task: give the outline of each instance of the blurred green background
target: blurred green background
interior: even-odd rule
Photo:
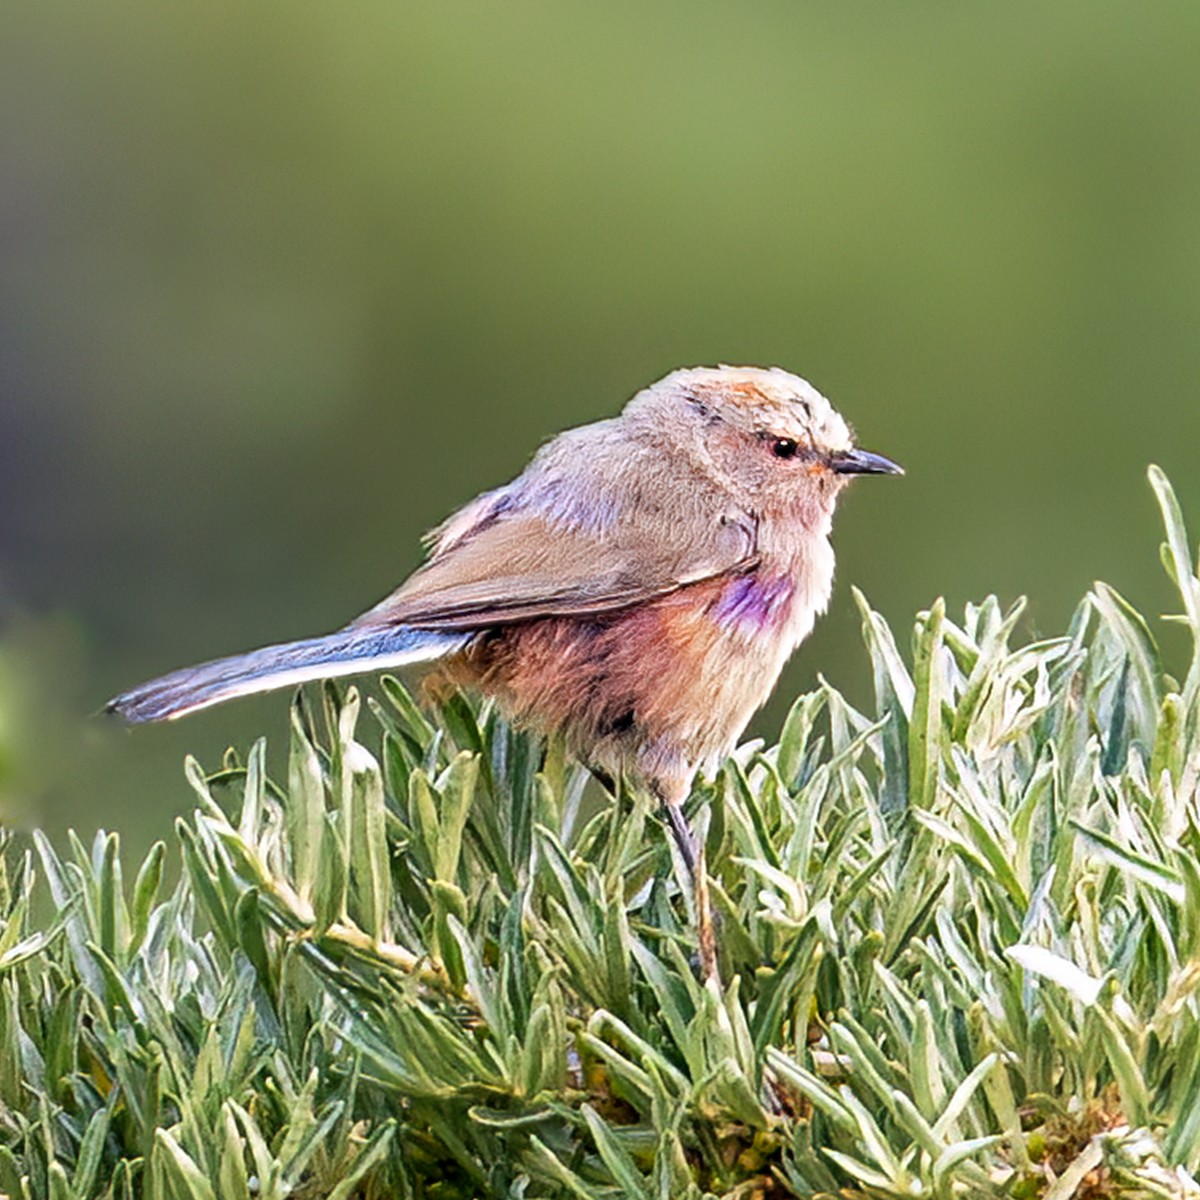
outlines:
[[[774,729],[787,697],[822,673],[860,698],[868,690],[849,583],[857,583],[900,630],[934,597],[1031,596],[1030,632],[1058,632],[1093,578],[1104,577],[1153,614],[1172,604],[1155,557],[1159,530],[1143,469],[1160,461],[1199,528],[1200,362],[1200,5],[709,3],[133,3],[12,4],[0,13],[0,805],[19,820],[117,830],[139,847],[190,805],[179,764],[188,750],[213,767],[227,742],[286,741],[286,695],[129,733],[91,715],[113,691],[189,661],[336,627],[390,590],[419,560],[418,534],[477,491],[508,479],[552,431],[614,412],[634,390],[678,365],[721,361],[781,364],[810,378],[856,423],[863,444],[901,460],[909,476],[856,485],[838,518],[839,581],[831,613],[795,660],[759,731]]]

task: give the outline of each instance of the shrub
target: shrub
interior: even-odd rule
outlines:
[[[156,845],[127,888],[115,834],[59,852],[43,837],[9,847],[0,900],[0,1192],[11,1197],[454,1197],[1047,1196],[1196,1196],[1200,1154],[1200,648],[1200,586],[1175,498],[1161,472],[1150,472],[1168,529],[1163,561],[1179,590],[1194,651],[1182,682],[1168,675],[1146,622],[1108,586],[1096,585],[1062,637],[1011,647],[1020,612],[987,600],[953,622],[940,603],[917,618],[909,667],[884,620],[858,596],[874,677],[875,711],[858,712],[827,682],[795,702],[776,747],[748,744],[691,798],[690,813],[706,838],[724,983],[699,984],[683,869],[646,796],[607,793],[562,754],[459,695],[427,716],[396,681],[384,678],[365,747],[358,693],[321,692],[317,710],[295,703],[286,782],[268,780],[262,741],[209,776],[187,764],[198,808],[177,830],[182,869],[173,888],[163,882],[168,850]],[[52,899],[54,917],[38,929],[31,915],[38,888]]]

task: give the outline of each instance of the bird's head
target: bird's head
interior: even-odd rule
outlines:
[[[676,370],[642,392],[630,403],[630,414],[651,418],[665,438],[677,434],[680,447],[699,451],[723,481],[735,492],[753,501],[756,509],[787,509],[821,499],[832,500],[850,478],[863,474],[903,474],[902,468],[885,457],[856,447],[851,429],[823,395],[804,379],[778,368],[718,366]]]

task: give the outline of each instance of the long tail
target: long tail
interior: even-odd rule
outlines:
[[[326,636],[265,647],[258,650],[189,667],[148,682],[112,699],[105,707],[133,724],[175,718],[234,698],[310,681],[371,671],[439,658],[463,647],[470,638],[470,633],[446,633],[401,627],[367,629],[348,628]]]

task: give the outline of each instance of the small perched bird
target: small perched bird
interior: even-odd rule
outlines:
[[[901,474],[901,468],[882,456],[855,448],[847,423],[809,382],[782,370],[724,366],[677,370],[637,394],[619,416],[567,431],[545,444],[518,478],[473,500],[431,533],[429,559],[392,594],[337,633],[265,648],[174,672],[114,698],[107,707],[133,723],[173,718],[243,695],[308,681],[434,660],[449,679],[495,697],[513,718],[547,732],[561,732],[581,759],[604,771],[641,780],[665,806],[685,858],[694,870],[697,856],[679,812],[697,769],[718,764],[769,695],[784,665],[829,602],[835,561],[829,538],[835,499],[854,474]]]

